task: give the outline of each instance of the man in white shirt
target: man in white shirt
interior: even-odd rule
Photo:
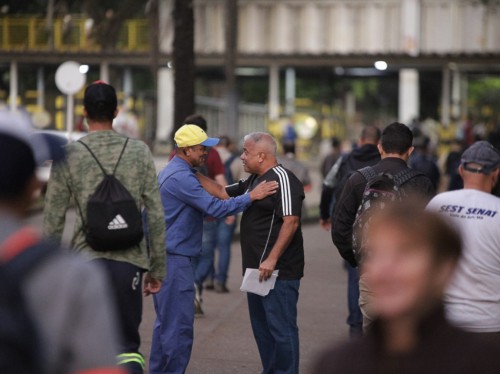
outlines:
[[[491,191],[498,181],[500,162],[500,152],[489,143],[485,141],[479,141],[470,146],[462,156],[459,172],[464,182],[464,189],[438,194],[429,204],[427,209],[437,212],[448,218],[461,232],[464,245],[464,253],[453,279],[445,294],[445,303],[447,316],[450,321],[459,327],[472,332],[483,333],[494,333],[500,338],[500,199],[492,195]]]

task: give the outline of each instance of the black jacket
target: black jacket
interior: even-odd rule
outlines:
[[[359,173],[354,173],[348,180],[344,187],[336,206],[332,220],[332,239],[342,257],[353,267],[357,266],[352,247],[352,239],[353,227],[358,209],[361,203],[364,190],[367,182],[363,176]],[[413,193],[419,195],[427,202],[434,196],[434,186],[428,177],[423,175],[419,175],[408,181],[402,188],[407,193]],[[373,167],[377,173],[385,172],[394,175],[408,167],[406,163],[402,159],[390,157],[382,160]]]
[[[333,187],[334,188],[323,185],[320,203],[320,217],[325,220],[329,219],[332,212],[335,208],[335,204],[338,200],[342,191],[343,187],[351,173],[367,166],[372,166],[376,164],[380,161],[380,154],[376,145],[370,144],[366,144],[361,147],[353,150],[352,152],[345,156],[343,156],[339,170],[336,177],[337,185]],[[332,200],[333,202],[333,210],[332,208]]]
[[[372,327],[365,336],[324,352],[317,361],[311,373],[316,374],[342,373],[347,374],[442,374],[446,373],[459,374],[467,374],[482,373],[487,374],[500,373],[500,358],[498,345],[491,339],[484,339],[480,334],[468,333],[451,326],[445,319],[443,309],[439,308],[423,318],[418,330],[419,336],[415,347],[409,353],[391,354],[384,349],[384,335],[379,321],[375,321]]]

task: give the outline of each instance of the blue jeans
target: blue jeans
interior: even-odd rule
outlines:
[[[215,274],[215,279],[221,283],[225,285],[228,275],[228,271],[230,262],[231,254],[231,245],[233,238],[236,225],[236,222],[232,224],[228,225],[225,218],[224,218],[217,221],[217,248],[219,252],[218,261],[218,265]]]
[[[250,293],[247,294],[250,318],[253,332],[258,348],[263,368],[262,374],[297,374],[299,369],[299,336],[297,322],[297,305],[299,293],[300,280],[277,280],[274,289],[265,297]]]
[[[186,371],[191,355],[193,340],[194,308],[194,281],[191,263],[188,257],[168,254],[167,274],[159,293],[153,296],[155,310],[157,317],[154,324],[150,360],[150,374],[182,374]]]
[[[214,262],[214,253],[217,242],[217,220],[205,220],[203,224],[202,249],[201,254],[198,258],[193,258],[192,264],[194,273],[194,280],[200,291],[201,291],[203,283],[212,271]]]
[[[347,323],[349,326],[349,334],[351,338],[361,336],[363,333],[363,316],[360,309],[359,304],[359,273],[358,269],[346,264],[348,275],[348,314]]]

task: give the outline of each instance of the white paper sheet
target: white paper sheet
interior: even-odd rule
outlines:
[[[257,269],[247,268],[244,275],[240,291],[245,292],[250,292],[261,296],[265,296],[269,294],[270,290],[274,289],[275,282],[278,276],[279,270],[275,270],[272,275],[268,280],[260,282],[259,279],[260,271]]]

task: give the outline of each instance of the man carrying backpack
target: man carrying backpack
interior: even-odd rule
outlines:
[[[101,269],[45,240],[35,228],[26,226],[24,219],[33,200],[40,192],[41,185],[36,176],[36,164],[51,159],[55,165],[65,155],[60,136],[36,133],[30,135],[29,126],[20,117],[2,110],[0,119],[0,218],[0,374],[65,374],[84,373],[125,374],[125,370],[114,366],[118,340],[114,322],[114,315],[108,292],[108,285]]]
[[[355,256],[353,245],[353,234],[355,222],[359,216],[360,207],[364,201],[364,196],[376,196],[370,192],[376,189],[366,191],[366,187],[377,178],[382,178],[384,183],[392,185],[389,190],[399,191],[401,196],[416,195],[423,198],[424,209],[425,203],[431,199],[434,193],[434,188],[430,179],[420,173],[414,172],[407,166],[407,162],[413,150],[413,134],[406,125],[399,123],[392,123],[383,130],[380,143],[378,147],[382,160],[372,168],[364,168],[362,173],[358,171],[350,176],[343,189],[335,209],[332,222],[332,239],[342,257],[353,267],[358,267],[358,262]],[[373,318],[369,309],[369,290],[366,290],[363,274],[360,274],[360,307],[363,314],[363,327],[367,327]]]
[[[76,251],[84,254],[107,271],[119,315],[118,320],[122,339],[117,362],[127,367],[131,373],[143,373],[145,365],[143,356],[139,352],[140,341],[139,328],[142,316],[142,286],[144,273],[144,291],[146,295],[158,292],[165,273],[165,226],[153,159],[149,150],[143,142],[126,138],[112,130],[112,122],[117,113],[117,97],[113,87],[99,80],[86,88],[84,98],[84,114],[89,126],[90,133],[79,141],[67,146],[67,161],[53,168],[47,190],[44,215],[44,230],[47,235],[60,242],[63,231],[66,212],[74,200],[77,212],[72,244]],[[143,206],[147,210],[150,249],[148,253],[143,235],[140,210]]]
[[[329,231],[331,230],[331,214],[346,182],[351,175],[357,170],[367,166],[372,166],[380,161],[380,154],[377,147],[380,140],[381,131],[375,126],[366,126],[362,130],[358,148],[354,149],[351,153],[341,156],[329,171],[323,183],[322,192],[320,203],[320,212],[321,216],[320,223],[323,228]],[[347,323],[349,326],[349,333],[351,337],[356,337],[362,334],[362,314],[359,307],[359,273],[357,268],[347,264],[346,265],[348,276],[348,314]]]

